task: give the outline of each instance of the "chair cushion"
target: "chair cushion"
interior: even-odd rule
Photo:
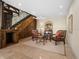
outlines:
[[[60,31],[59,30],[56,34],[56,38],[59,39],[62,37],[62,32]]]

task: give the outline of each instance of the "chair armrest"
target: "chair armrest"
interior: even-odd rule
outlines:
[[[60,37],[63,38],[65,37]]]

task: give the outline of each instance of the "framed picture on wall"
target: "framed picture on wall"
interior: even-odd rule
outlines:
[[[68,19],[68,29],[69,33],[72,33],[73,31],[73,15],[71,14]]]

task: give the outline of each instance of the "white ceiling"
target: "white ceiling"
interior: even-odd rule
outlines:
[[[66,16],[69,10],[69,8],[71,4],[71,1],[73,0],[2,0],[18,8],[30,13],[36,16],[41,17],[55,17],[62,16]]]

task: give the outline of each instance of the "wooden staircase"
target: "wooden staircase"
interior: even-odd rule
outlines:
[[[37,22],[34,16],[29,16],[28,18],[20,22],[19,24],[12,28],[10,29],[14,29],[18,31],[19,40],[20,39],[22,39],[32,35],[31,32],[32,29],[36,29],[36,24]]]
[[[0,30],[0,41],[1,45],[0,43],[0,48],[2,48],[6,46],[7,45],[8,45],[7,41],[11,41],[11,43],[16,43],[21,39],[26,38],[32,35],[31,31],[33,30],[31,29],[36,29],[37,21],[35,16],[31,14],[28,13],[29,15],[25,17],[13,25],[9,27],[8,25],[8,27],[4,27],[1,29]],[[19,15],[19,9],[16,8],[7,4],[8,9],[9,8],[13,8],[14,10],[15,11],[10,10],[9,14],[11,12],[13,13],[11,14],[16,13]],[[5,17],[5,19],[3,17],[2,21],[4,19],[4,20],[3,23],[6,19]],[[5,22],[8,22],[10,19],[10,22],[12,18],[11,18],[7,21]],[[5,24],[6,25],[9,23],[5,23],[3,25]],[[7,12],[9,11],[7,8]],[[6,10],[6,9],[2,8],[5,10]],[[5,3],[4,1],[3,3]],[[3,14],[2,16],[4,16]],[[4,12],[4,11],[3,10],[3,12]],[[27,13],[27,12],[26,11],[26,13]]]

